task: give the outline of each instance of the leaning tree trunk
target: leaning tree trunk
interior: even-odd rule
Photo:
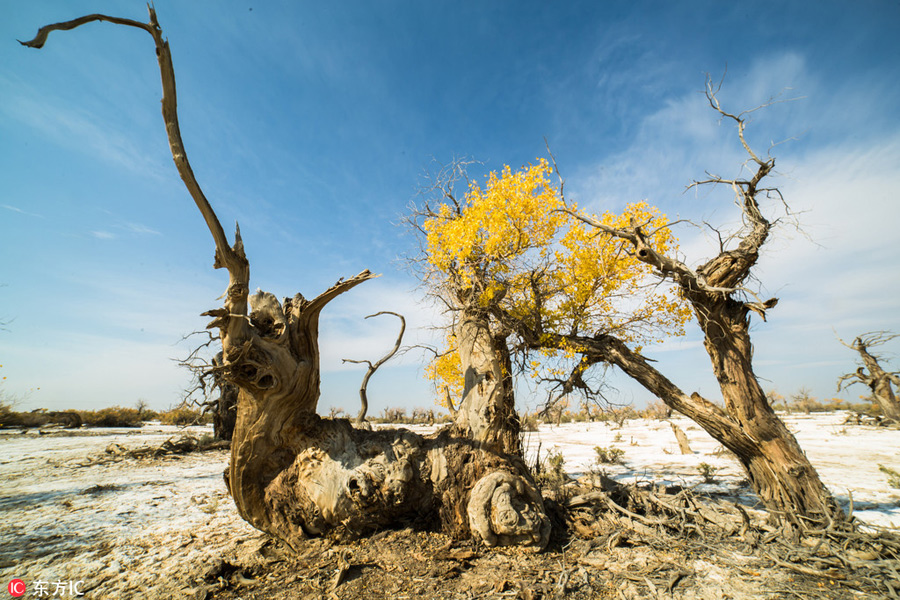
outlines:
[[[845,523],[846,517],[822,482],[793,435],[771,409],[753,373],[749,359],[749,339],[746,335],[728,336],[708,336],[706,342],[726,405],[725,410],[695,393],[688,395],[656,369],[650,362],[613,336],[601,335],[590,338],[560,337],[555,342],[577,350],[591,363],[606,362],[616,365],[670,407],[690,418],[735,455],[746,471],[751,485],[768,511],[791,529],[805,530]],[[746,326],[732,322],[738,332]]]
[[[746,307],[738,302],[723,300],[720,309],[698,317],[705,335],[704,344],[721,390],[727,413],[738,428],[738,432],[707,428],[708,432],[728,447],[737,457],[746,470],[750,483],[770,513],[802,529],[844,522],[846,517],[820,479],[816,470],[800,447],[795,437],[772,409],[752,369],[752,348],[749,333],[749,322]],[[739,443],[725,443],[733,438],[739,438]]]
[[[298,294],[279,303],[273,294],[260,292],[249,298],[249,268],[239,230],[231,247],[218,219],[197,182],[188,161],[178,125],[175,80],[170,51],[151,4],[149,23],[95,14],[41,28],[34,39],[22,44],[40,49],[54,30],[70,30],[98,20],[143,29],[154,38],[163,87],[162,110],[173,159],[215,242],[215,268],[227,268],[230,280],[223,307],[204,313],[215,318],[207,327],[219,329],[223,355],[221,375],[238,388],[238,410],[226,480],[239,514],[251,524],[295,547],[307,536],[324,534],[358,536],[383,528],[416,522],[439,526],[457,539],[472,536],[490,545],[519,545],[533,550],[545,547],[551,529],[540,498],[520,458],[507,452],[517,449],[500,427],[510,424],[504,411],[482,411],[481,395],[496,399],[486,378],[489,372],[507,385],[503,370],[490,362],[503,357],[489,351],[477,334],[472,349],[473,392],[466,413],[465,430],[479,437],[475,439],[459,435],[462,427],[448,428],[428,438],[403,430],[368,431],[353,428],[348,420],[325,420],[316,414],[319,391],[318,321],[320,312],[330,300],[375,276],[366,271],[338,283],[311,301]]]
[[[896,423],[900,424],[900,404],[892,388],[891,382],[886,378],[876,378],[870,387],[872,391],[872,396],[880,408],[885,418]]]

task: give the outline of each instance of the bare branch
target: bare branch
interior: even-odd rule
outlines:
[[[98,21],[104,21],[112,23],[140,28],[153,34],[152,30],[154,19],[151,11],[151,23],[149,24],[127,19],[99,14],[93,14],[85,16],[72,20],[64,22],[46,25],[40,28],[34,38],[29,41],[24,41],[18,40],[21,45],[28,47],[38,49],[42,48],[46,42],[50,33],[54,31],[64,31],[71,30],[88,23]]]
[[[34,48],[42,48],[51,32],[59,30],[71,30],[88,23],[102,21],[139,28],[149,33],[154,41],[160,71],[162,87],[162,111],[172,155],[180,176],[207,224],[216,246],[215,268],[226,267],[230,273],[231,281],[227,295],[231,314],[246,315],[249,274],[249,265],[245,256],[239,230],[236,228],[234,248],[230,246],[218,218],[202,191],[189,163],[181,136],[177,113],[177,99],[174,68],[168,43],[163,37],[153,5],[148,5],[149,23],[95,14],[65,22],[48,25],[41,28],[33,40],[21,44]]]
[[[560,171],[556,160],[550,148],[549,143],[546,137],[544,139],[548,154],[550,157],[553,167],[554,173],[556,174],[559,181],[559,185],[558,189],[560,197],[563,201],[565,203],[564,187],[565,181],[562,176]]]
[[[365,421],[365,417],[368,409],[367,388],[369,380],[376,370],[396,354],[400,348],[406,325],[405,318],[400,314],[389,311],[379,311],[381,312],[366,316],[366,319],[377,316],[388,314],[398,317],[401,322],[401,326],[400,331],[394,346],[389,352],[374,364],[367,360],[342,359],[342,362],[348,363],[365,364],[369,367],[364,377],[359,391],[361,404],[361,409],[356,420],[356,424],[361,424]]]

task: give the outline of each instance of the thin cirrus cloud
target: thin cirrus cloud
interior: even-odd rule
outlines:
[[[0,208],[14,212],[23,215],[42,219],[45,217],[40,214],[26,211],[18,207],[13,206],[5,204],[0,204]]]
[[[91,157],[124,167],[132,172],[157,179],[165,177],[168,172],[167,165],[157,161],[138,142],[141,138],[133,131],[119,130],[113,121],[102,119],[99,115],[71,108],[59,97],[40,95],[30,86],[20,82],[14,86],[8,78],[0,78],[0,86],[10,91],[0,109],[8,117],[40,133],[55,144],[69,148]]]
[[[892,244],[900,217],[900,205],[895,190],[900,174],[900,128],[860,127],[860,114],[849,115],[842,130],[832,118],[859,97],[858,87],[831,87],[828,95],[821,92],[829,86],[808,71],[805,59],[794,52],[758,60],[745,77],[723,84],[723,108],[736,111],[766,103],[783,88],[789,88],[781,97],[808,96],[788,102],[778,102],[749,115],[747,137],[762,156],[770,150],[778,158],[771,182],[782,191],[788,208],[775,198],[766,209],[772,219],[781,219],[763,252],[749,288],[763,296],[780,298],[766,324],[754,318],[753,333],[757,370],[765,385],[788,393],[802,386],[812,386],[817,396],[833,395],[835,378],[853,368],[854,358],[836,340],[837,335],[847,338],[869,330],[900,329],[898,305],[900,286]],[[747,175],[746,154],[739,146],[733,124],[717,119],[701,95],[692,92],[671,98],[661,110],[643,117],[632,145],[594,165],[584,166],[566,184],[593,210],[618,210],[627,202],[647,198],[674,218],[690,219],[696,226],[680,225],[682,259],[693,267],[716,255],[719,245],[718,234],[702,223],[714,224],[726,236],[742,226],[731,189],[692,189],[684,194],[685,186],[708,171],[727,177]],[[665,353],[660,369],[673,364],[681,386],[710,389],[708,360],[700,348],[697,326],[690,325],[687,338],[647,348],[645,354]],[[640,400],[646,393],[624,380],[622,386]],[[865,105],[872,108],[878,101],[866,97]]]

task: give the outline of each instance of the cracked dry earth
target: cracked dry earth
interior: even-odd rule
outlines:
[[[226,450],[136,460],[128,458],[104,459],[110,443],[130,448],[159,444],[183,431],[156,425],[139,431],[86,431],[52,434],[5,432],[0,436],[0,579],[21,578],[29,588],[26,597],[34,597],[35,582],[82,581],[83,598],[250,598],[431,599],[518,598],[524,600],[558,598],[677,598],[694,599],[805,598],[875,598],[838,581],[812,577],[781,568],[748,553],[740,540],[711,536],[628,539],[569,535],[562,526],[547,551],[534,555],[512,550],[492,550],[452,541],[440,533],[408,530],[385,531],[365,540],[344,544],[324,539],[309,540],[294,554],[245,523],[237,514],[224,486],[222,472],[229,458]],[[195,436],[208,431],[198,427]]]

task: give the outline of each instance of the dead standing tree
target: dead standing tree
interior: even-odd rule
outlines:
[[[401,322],[401,328],[396,341],[392,349],[374,364],[370,361],[366,360],[342,359],[343,363],[368,364],[368,369],[364,377],[359,391],[361,408],[356,420],[356,425],[361,426],[366,422],[365,419],[368,409],[368,405],[367,386],[370,379],[380,366],[392,358],[399,351],[406,326],[405,318],[400,314],[389,311],[382,311],[371,315],[366,316],[365,319],[385,314],[390,314],[399,318]]]
[[[723,241],[718,254],[697,268],[653,248],[652,239],[657,230],[645,229],[646,224],[633,222],[628,227],[612,227],[582,213],[569,212],[611,239],[622,241],[637,259],[653,267],[657,276],[674,282],[682,298],[689,303],[703,333],[705,347],[724,400],[724,409],[694,393],[686,394],[645,359],[614,335],[576,336],[556,335],[539,338],[525,327],[523,337],[536,346],[549,343],[574,347],[584,358],[579,368],[602,362],[614,364],[671,407],[692,419],[737,456],[747,473],[749,481],[767,509],[786,526],[799,531],[821,529],[848,521],[792,434],[773,411],[752,369],[753,350],[749,333],[751,312],[765,319],[766,311],[778,303],[775,298],[762,301],[745,285],[774,224],[765,217],[759,201],[770,198],[783,203],[779,190],[762,185],[775,167],[775,158],[758,156],[745,139],[746,111],[735,115],[724,110],[716,97],[718,89],[707,79],[706,98],[720,117],[735,124],[740,144],[748,156],[749,179],[729,179],[713,176],[690,186],[727,185],[734,190],[744,224],[734,237],[736,243],[730,246]]]
[[[223,367],[223,352],[218,352],[210,360],[203,355],[220,340],[218,336],[207,330],[195,332],[182,338],[186,340],[196,334],[206,335],[207,340],[193,349],[187,357],[179,361],[179,365],[187,369],[192,374],[192,385],[184,392],[182,406],[199,408],[203,414],[212,414],[214,434],[219,439],[228,441],[232,439],[236,418],[238,389],[222,377]]]
[[[220,439],[230,441],[233,436],[236,423],[237,411],[238,390],[236,386],[219,375],[219,371],[215,370],[213,374],[215,388],[218,392],[218,398],[212,400],[212,408],[214,435]],[[222,353],[218,352],[213,359],[213,368],[218,369],[224,366]]]
[[[223,356],[221,375],[238,388],[238,411],[226,481],[239,513],[247,522],[295,547],[306,536],[325,534],[359,536],[378,529],[415,521],[434,522],[436,516],[446,532],[458,538],[472,536],[490,545],[518,545],[536,550],[546,546],[550,528],[541,499],[520,457],[499,452],[497,446],[462,434],[468,431],[492,431],[492,423],[479,423],[480,413],[467,413],[466,426],[450,428],[427,438],[403,430],[370,432],[353,428],[346,420],[324,420],[316,414],[319,391],[318,317],[322,309],[333,299],[375,276],[368,271],[339,282],[310,301],[298,294],[279,303],[274,295],[261,291],[249,296],[249,265],[238,228],[232,246],[192,172],[179,131],[174,70],[168,43],[163,37],[154,8],[149,6],[149,23],[96,14],[42,27],[34,39],[23,45],[41,49],[52,31],[69,30],[100,20],[143,30],[153,37],[162,80],[162,111],[174,162],[184,183],[202,215],[215,243],[215,268],[226,268],[230,277],[223,307],[203,313],[214,318],[207,327],[219,329]]]
[[[886,419],[900,425],[900,402],[893,388],[900,390],[900,372],[891,372],[884,370],[880,363],[881,357],[871,352],[870,348],[882,345],[898,337],[899,335],[881,331],[867,333],[857,336],[851,345],[839,340],[842,344],[858,353],[863,364],[856,372],[843,375],[838,379],[838,392],[856,383],[864,383],[872,392],[872,397],[881,409],[883,414]]]

